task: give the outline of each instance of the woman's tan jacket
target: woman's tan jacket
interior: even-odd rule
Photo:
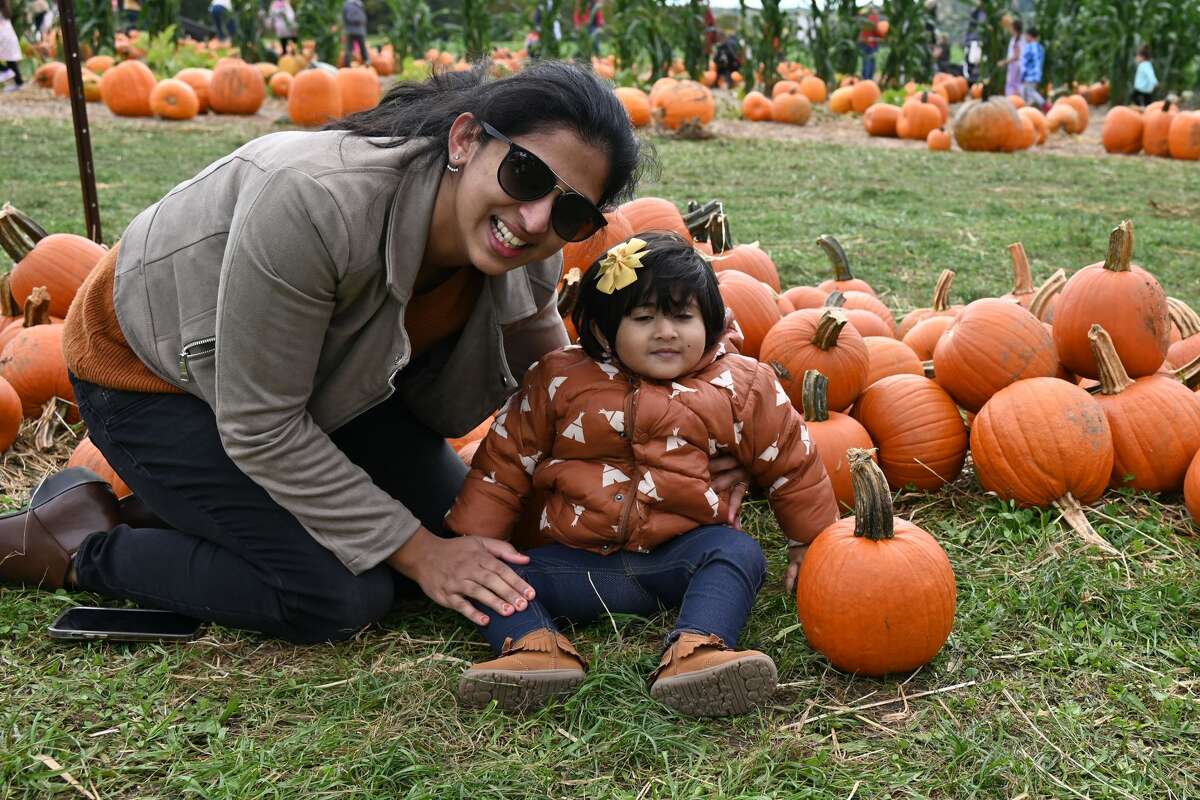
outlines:
[[[698,369],[679,379],[662,382],[633,376],[612,363],[595,361],[576,345],[551,353],[529,370],[521,389],[500,413],[476,454],[468,478],[446,521],[458,533],[508,538],[524,502],[535,488],[549,493],[540,524],[541,532],[568,545],[606,554],[622,549],[646,552],[671,538],[702,525],[721,524],[727,513],[727,500],[712,490],[709,460],[719,453],[732,453],[766,491],[772,508],[787,538],[807,543],[838,517],[833,489],[806,427],[770,368],[748,357],[725,352],[724,343],[711,347]]]

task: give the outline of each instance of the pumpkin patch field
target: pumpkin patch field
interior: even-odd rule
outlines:
[[[770,574],[740,643],[773,656],[781,681],[773,703],[730,721],[683,719],[653,701],[646,680],[673,615],[646,620],[617,614],[571,633],[589,676],[577,695],[535,714],[465,711],[453,701],[459,673],[489,653],[460,616],[416,599],[346,643],[305,649],[216,626],[187,645],[56,645],[44,629],[69,605],[107,602],[85,593],[33,593],[0,586],[0,797],[1200,798],[1200,187],[1197,165],[1174,159],[1106,155],[1101,148],[1036,156],[730,135],[719,118],[714,139],[678,140],[652,134],[661,169],[621,216],[635,232],[640,214],[671,222],[691,201],[719,200],[736,250],[724,252],[706,228],[720,287],[751,346],[805,416],[843,500],[859,494],[866,540],[848,520],[820,535],[803,567],[798,598],[781,585],[788,564],[781,535],[762,494],[753,495],[742,514],[768,555]],[[261,116],[174,125],[98,118],[91,129],[105,242],[177,183],[267,128]],[[69,118],[9,113],[0,105],[0,202],[9,201],[54,234],[82,234],[82,216]],[[40,475],[76,460],[96,458],[67,407],[5,396],[13,414],[35,403],[0,460],[4,508],[19,508]],[[60,314],[69,274],[48,285],[13,271],[9,288],[26,305],[12,341],[41,346]],[[156,100],[173,108],[182,90],[169,84]],[[780,113],[803,113],[803,91]]]

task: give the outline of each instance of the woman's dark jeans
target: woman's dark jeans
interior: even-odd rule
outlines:
[[[93,442],[135,494],[172,528],[136,530],[125,525],[88,537],[74,559],[79,588],[229,626],[254,630],[301,644],[342,639],[387,614],[397,597],[419,594],[419,588],[384,563],[356,576],[230,460],[223,449],[211,407],[191,395],[125,392],[102,387],[71,376],[76,400]],[[333,440],[376,484],[406,505],[430,531],[443,535],[442,520],[466,476],[466,468],[440,435],[413,419],[394,396],[332,433]]]
[[[649,615],[668,608],[681,608],[668,643],[685,631],[718,635],[727,646],[733,649],[767,573],[766,561],[758,542],[748,534],[727,526],[703,526],[673,539],[646,553],[622,551],[605,556],[555,543],[528,551],[531,563],[513,567],[535,590],[537,599],[525,610],[506,617],[475,604],[489,616],[489,625],[478,627],[498,654],[509,637],[514,642],[536,629],[556,629],[555,618],[581,623],[593,621],[610,613]]]

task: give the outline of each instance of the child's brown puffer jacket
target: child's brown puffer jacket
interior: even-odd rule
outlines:
[[[594,361],[576,345],[552,353],[530,368],[520,390],[501,411],[474,457],[472,469],[445,523],[455,532],[508,539],[524,502],[536,487],[549,493],[540,524],[543,533],[568,545],[604,554],[622,549],[646,552],[663,542],[704,524],[719,524],[726,516],[727,500],[712,491],[708,462],[716,453],[729,452],[766,488],[772,508],[788,539],[809,542],[838,516],[830,482],[804,423],[769,367],[749,358],[728,353],[720,343],[707,352],[695,372],[666,383],[632,375],[612,363]]]

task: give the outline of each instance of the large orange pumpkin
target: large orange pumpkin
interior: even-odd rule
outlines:
[[[817,104],[825,102],[827,95],[827,87],[824,80],[814,75],[809,75],[802,78],[799,83],[800,92],[806,96],[812,104]]]
[[[932,359],[938,342],[955,320],[954,316],[941,315],[943,316],[932,316],[918,323],[901,338],[902,342],[913,350],[916,355],[923,361],[928,361]]]
[[[1143,126],[1143,116],[1140,111],[1124,106],[1117,106],[1110,109],[1105,117],[1102,129],[1102,144],[1107,152],[1121,154],[1137,154],[1142,148]]]
[[[1059,368],[1053,340],[1044,324],[1025,308],[1001,299],[981,299],[967,305],[940,339],[933,354],[937,382],[966,410],[976,412],[999,390],[1020,379],[1054,376]]]
[[[953,125],[955,138],[962,150],[999,152],[1010,148],[1010,143],[1022,135],[1023,127],[1016,109],[1005,98],[996,96],[984,101],[969,101],[959,110]]]
[[[144,63],[134,60],[127,60],[107,70],[101,78],[100,84],[102,100],[112,113],[121,116],[152,116],[153,112],[150,105],[150,95],[157,84],[155,77],[151,71]]]
[[[716,103],[711,91],[696,81],[688,80],[680,80],[665,86],[659,95],[651,98],[651,110],[661,125],[672,130],[677,129],[686,122],[705,125],[715,117]]]
[[[0,352],[0,376],[6,379],[21,398],[24,417],[33,419],[40,415],[46,402],[55,397],[74,403],[74,397],[62,351],[62,324],[44,324],[22,329]]]
[[[903,342],[889,336],[864,336],[864,342],[867,346],[869,357],[869,372],[865,383],[868,387],[883,378],[899,374],[925,375],[922,362],[911,349]]]
[[[1186,472],[1200,445],[1200,397],[1172,375],[1157,373],[1133,380],[1126,373],[1108,335],[1100,325],[1092,325],[1089,335],[1095,358],[1100,367],[1100,392],[1094,396],[1103,410],[1111,429],[1114,449],[1114,462],[1109,485],[1114,488],[1130,487],[1150,492],[1174,492],[1182,488]]]
[[[643,127],[651,123],[651,111],[647,94],[643,91],[635,87],[619,87],[614,90],[615,95],[621,103],[634,127]]]
[[[1100,375],[1088,337],[1092,324],[1099,324],[1108,332],[1127,371],[1133,378],[1153,374],[1163,365],[1169,345],[1170,319],[1165,293],[1154,276],[1140,267],[1131,264],[1133,241],[1133,225],[1127,219],[1111,232],[1107,260],[1082,268],[1070,278],[1061,292],[1056,308],[1054,324],[1054,338],[1062,364],[1076,375],[1094,379]]]
[[[940,127],[946,120],[942,112],[942,107],[930,97],[941,97],[924,92],[907,99],[901,109],[896,128],[897,135],[903,139],[926,140],[930,133]]]
[[[1192,111],[1178,114],[1171,123],[1168,132],[1168,148],[1170,156],[1176,159],[1193,161],[1200,160],[1200,112]]]
[[[625,203],[620,206],[621,211],[629,222],[634,234],[656,230],[674,231],[688,242],[694,241],[682,215],[674,204],[665,199],[653,197],[642,197]]]
[[[25,300],[37,286],[46,287],[50,296],[49,314],[54,317],[63,318],[83,281],[106,251],[104,247],[81,236],[61,233],[48,235],[37,242],[33,248],[23,253],[17,250],[20,259],[9,275],[9,286],[19,309],[24,310]]]
[[[817,238],[816,242],[824,251],[834,271],[834,278],[822,281],[817,288],[826,292],[839,291],[860,291],[872,294],[876,294],[873,288],[865,281],[854,277],[849,264],[848,257],[843,248],[834,236],[826,234]]]
[[[257,113],[265,100],[266,92],[265,83],[261,74],[254,66],[238,59],[227,59],[215,68],[209,88],[209,102],[211,110],[219,114],[252,115]]]
[[[199,106],[199,101],[194,91],[189,84],[177,79],[167,79],[160,82],[151,93],[151,107],[156,116],[164,119],[177,120],[188,120],[194,118],[198,112]]]
[[[718,275],[719,290],[726,305],[731,312],[744,338],[741,353],[758,359],[765,336],[781,319],[781,313],[769,286],[737,270],[728,270]]]
[[[209,90],[213,74],[212,69],[200,68],[186,68],[178,72],[174,77],[178,80],[185,82],[192,88],[198,98],[198,108],[197,113],[206,113],[209,109]]]
[[[346,67],[339,69],[337,75],[342,105],[342,113],[346,115],[373,108],[378,104],[381,92],[379,76],[372,67]]]
[[[798,91],[780,94],[771,101],[771,119],[775,122],[797,125],[805,125],[811,117],[812,111],[812,102],[803,94]]]
[[[818,370],[808,370],[804,376],[802,397],[803,415],[811,437],[833,486],[839,509],[854,508],[854,498],[847,452],[855,448],[870,450],[875,446],[863,426],[847,414],[829,411],[827,399],[828,380]]]
[[[1148,106],[1143,116],[1143,148],[1147,155],[1162,157],[1170,157],[1169,134],[1172,123],[1179,112],[1178,106],[1170,100],[1154,102]]]
[[[846,114],[853,110],[853,104],[852,100],[853,90],[853,86],[847,86],[836,89],[830,97],[830,112],[837,114]]]
[[[877,84],[872,80],[862,80],[853,85],[850,97],[852,109],[857,113],[863,113],[880,99],[881,92]]]
[[[866,450],[856,449],[849,454],[855,497],[855,516],[834,523],[819,534],[805,555],[797,583],[797,613],[810,645],[841,670],[855,674],[879,676],[891,673],[909,673],[932,659],[942,648],[953,626],[956,604],[956,587],[953,569],[943,549],[932,536],[912,523],[894,517],[891,498],[883,475]]]
[[[88,436],[84,436],[76,446],[67,462],[67,467],[84,467],[94,472],[111,485],[117,498],[123,498],[133,493],[129,486],[120,478]]]
[[[859,397],[852,414],[866,429],[879,448],[878,460],[892,487],[897,490],[911,484],[920,490],[933,491],[956,479],[961,471],[967,454],[967,433],[959,411],[951,397],[934,381],[920,375],[899,374],[880,379],[866,388]]]
[[[334,76],[322,69],[304,69],[294,76],[289,92],[287,105],[289,117],[294,124],[306,127],[320,126],[343,115],[339,84]]]
[[[863,126],[868,135],[874,137],[897,137],[897,127],[900,116],[900,108],[883,102],[872,104],[863,115]]]
[[[0,453],[4,452],[11,446],[18,436],[20,427],[24,417],[21,399],[15,390],[7,380],[0,376]]]
[[[861,336],[849,323],[845,315],[837,309],[822,308],[796,311],[781,320],[770,329],[763,340],[759,358],[774,369],[795,407],[802,408],[803,376],[808,369],[816,369],[829,379],[828,404],[833,411],[846,411],[864,388],[869,370],[868,352]]]
[[[739,245],[714,256],[711,265],[718,274],[726,270],[736,270],[747,274],[769,285],[776,292],[780,292],[781,286],[777,269],[771,257],[755,243]]]

